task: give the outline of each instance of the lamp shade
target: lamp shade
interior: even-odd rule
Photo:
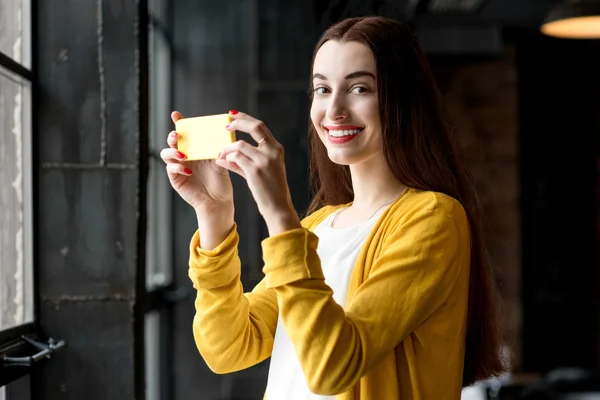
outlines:
[[[542,33],[547,35],[561,38],[582,39],[600,39],[600,0],[565,0],[560,1],[551,8],[541,28]]]

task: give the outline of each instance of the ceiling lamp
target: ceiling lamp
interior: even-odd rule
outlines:
[[[551,8],[541,28],[541,32],[547,35],[561,38],[574,39],[600,39],[600,0],[564,0],[559,2]]]

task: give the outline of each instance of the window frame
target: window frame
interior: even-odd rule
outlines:
[[[35,71],[37,70],[36,23],[37,17],[36,12],[37,0],[29,0],[29,6],[29,58],[31,66],[29,68],[0,51],[0,66],[24,80],[30,84],[30,128],[30,164],[24,167],[31,169],[30,178],[31,189],[30,204],[25,205],[30,208],[31,219],[29,226],[31,230],[31,282],[33,314],[33,321],[9,328],[0,330],[0,389],[24,376],[30,375],[35,364],[29,367],[19,366],[6,366],[2,360],[3,356],[12,357],[25,357],[33,355],[39,351],[31,346],[24,338],[40,341],[39,310],[40,301],[38,287],[37,249],[39,244],[37,232],[38,222],[37,214],[38,170],[37,144],[38,130],[35,115],[37,111],[38,95],[37,77]]]
[[[169,365],[173,365],[173,325],[172,316],[174,304],[188,297],[192,294],[184,288],[174,286],[173,281],[174,268],[172,234],[173,195],[159,153],[165,141],[166,135],[171,127],[168,111],[171,107],[173,100],[172,64],[175,51],[171,35],[173,5],[168,0],[149,0],[148,5],[148,24],[149,102],[150,117],[148,174],[147,187],[147,211],[155,217],[148,220],[146,243],[146,289],[148,306],[145,313],[145,361],[146,396],[149,400],[172,398],[174,394],[173,378],[169,372]]]

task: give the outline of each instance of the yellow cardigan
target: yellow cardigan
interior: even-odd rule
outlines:
[[[217,248],[209,251],[199,249],[198,231],[191,239],[189,275],[197,292],[193,332],[198,349],[211,370],[217,373],[227,373],[247,368],[271,356],[278,316],[280,314],[298,357],[310,390],[317,394],[337,395],[336,400],[365,399],[374,400],[401,399],[449,400],[460,399],[465,344],[469,278],[470,238],[468,223],[463,207],[454,199],[443,194],[408,188],[379,218],[359,254],[350,281],[346,307],[341,307],[332,299],[332,290],[325,284],[317,249],[318,237],[311,232],[326,216],[344,206],[326,206],[302,220],[303,227],[265,239],[262,243],[265,277],[250,293],[244,293],[240,278],[240,260],[238,256],[238,235],[235,228]]]

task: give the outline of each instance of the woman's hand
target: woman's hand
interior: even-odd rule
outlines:
[[[171,185],[183,199],[195,209],[197,213],[207,215],[216,211],[225,210],[233,215],[233,189],[228,171],[220,166],[216,165],[214,160],[186,161],[185,155],[178,151],[177,146],[178,137],[177,132],[173,131],[168,135],[167,142],[169,147],[162,150],[160,154],[166,164],[166,168]],[[174,111],[171,116],[174,123],[184,117],[178,112]]]
[[[225,147],[216,161],[217,165],[234,172],[245,178],[258,207],[259,211],[265,220],[271,236],[292,229],[301,227],[299,219],[291,201],[291,197],[286,177],[283,146],[277,141],[264,123],[246,114],[233,111],[229,113],[233,120],[226,128],[231,131],[240,131],[250,134],[259,145],[255,146],[241,140]]]

